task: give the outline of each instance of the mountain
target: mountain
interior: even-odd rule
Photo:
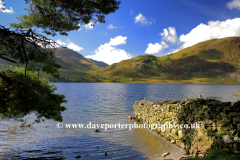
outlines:
[[[97,61],[90,58],[85,58],[88,60],[100,67],[107,67],[108,65],[108,64],[101,61]]]
[[[57,48],[55,52],[56,62],[62,66],[59,70],[61,77],[61,81],[93,82],[109,82],[142,83],[186,83],[209,84],[240,84],[240,37],[228,37],[221,39],[214,39],[202,42],[174,53],[162,57],[158,57],[151,55],[143,55],[119,62],[108,66],[107,64],[83,57],[81,54],[72,50],[65,48]],[[0,69],[4,69],[13,65],[4,60],[0,59]],[[52,81],[58,81],[43,73],[42,77],[48,78]]]
[[[113,64],[104,68],[104,70],[100,72],[111,80],[117,82],[136,82],[159,83],[211,83],[236,84],[240,83],[239,78],[240,80],[240,37],[229,37],[221,39],[214,39],[202,42],[174,53],[165,56],[159,57],[151,55],[147,55],[135,57],[131,59],[122,61],[118,63]]]
[[[68,81],[89,82],[99,82],[99,80],[97,76],[95,76],[97,71],[102,69],[100,68],[103,68],[98,66],[99,65],[105,65],[103,64],[105,63],[96,61],[92,62],[91,60],[87,59],[80,54],[79,53],[67,48],[63,47],[64,48],[56,48],[55,52],[56,62],[62,66],[59,70],[59,72],[61,77],[60,81]],[[14,64],[4,60],[0,59],[0,69],[10,68],[14,68],[12,66],[16,64]],[[58,81],[57,79],[53,78],[49,75],[42,73],[42,77],[47,78],[48,78],[52,81]]]
[[[59,70],[61,77],[64,77],[60,80],[65,81],[67,81],[72,80],[70,81],[85,82],[98,82],[100,81],[97,75],[97,72],[102,69],[101,65],[104,65],[105,63],[92,60],[90,60],[84,57],[79,53],[70,49],[66,48],[67,47],[63,47],[61,48],[57,48],[55,52],[56,60],[56,62],[62,66]]]
[[[67,48],[57,48],[55,52],[56,60],[56,62],[62,66],[62,69],[74,69],[72,68],[78,69],[82,71],[96,70],[95,69],[99,67],[94,63],[93,63],[84,57],[80,54],[79,53]]]

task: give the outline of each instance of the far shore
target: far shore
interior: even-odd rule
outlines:
[[[232,94],[235,96],[240,96],[240,93],[235,93],[237,94]]]

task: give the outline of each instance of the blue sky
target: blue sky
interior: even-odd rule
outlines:
[[[53,39],[63,46],[65,46],[78,52],[84,56],[90,58],[110,64],[141,55],[151,54],[157,56],[162,56],[193,45],[199,42],[215,38],[221,38],[233,36],[240,36],[240,0],[122,0],[119,9],[114,13],[107,15],[105,19],[107,23],[98,23],[93,27],[88,24],[86,25],[82,25],[80,30],[76,31],[70,31],[68,36],[64,36],[58,35],[54,37],[49,36],[48,38]],[[18,15],[22,15],[27,12],[23,9],[28,7],[23,0],[5,1],[6,9],[0,11],[0,25],[7,25],[13,22],[19,22],[16,18]],[[4,3],[0,0],[0,6]]]

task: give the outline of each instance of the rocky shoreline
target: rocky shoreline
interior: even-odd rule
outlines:
[[[219,150],[223,148],[240,155],[240,101],[233,104],[230,102],[222,102],[218,100],[212,99],[203,99],[200,97],[199,99],[182,101],[183,102],[167,100],[163,102],[151,102],[144,100],[136,101],[134,107],[133,118],[142,124],[167,124],[171,126],[170,124],[177,124],[178,127],[175,126],[166,128],[157,126],[155,126],[153,130],[164,138],[171,143],[173,143],[185,150],[187,154],[193,157],[201,157],[205,156],[209,153],[211,149]],[[180,127],[181,123],[184,127]],[[170,154],[164,158],[168,158]],[[159,160],[161,158],[158,156]]]
[[[154,155],[147,158],[146,160],[167,160],[165,159],[178,160],[182,158],[182,157],[186,157],[188,156],[185,152],[183,148],[181,148],[178,146],[174,144],[168,143],[166,143],[168,144],[164,146],[164,150],[160,150],[162,151],[160,152],[159,153]],[[162,141],[166,141],[167,140],[163,138],[163,137],[149,129],[147,129],[148,131],[157,136],[159,136],[159,137]],[[165,156],[163,156],[164,153],[169,153]]]

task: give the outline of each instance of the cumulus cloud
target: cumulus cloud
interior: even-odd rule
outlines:
[[[159,34],[164,37],[163,38],[163,39],[168,42],[172,43],[176,43],[177,41],[177,36],[176,29],[173,27],[168,27],[168,29],[164,29],[163,31],[165,31]]]
[[[55,41],[60,45],[62,46],[66,46],[66,47],[75,51],[79,51],[83,50],[83,48],[79,46],[68,40],[66,41],[68,42],[64,42],[60,40]]]
[[[111,38],[109,44],[112,46],[122,45],[128,43],[126,41],[127,37],[118,36],[114,38]]]
[[[66,43],[61,41],[62,40],[58,40],[56,41],[59,45],[64,46],[66,45]]]
[[[130,16],[133,12],[133,11],[132,9],[130,12]]]
[[[168,29],[164,29],[162,33],[159,34],[162,36],[162,42],[153,44],[151,43],[148,44],[148,48],[146,49],[145,53],[149,54],[153,54],[158,53],[165,49],[165,48],[169,48],[167,42],[177,45],[177,48],[174,49],[170,48],[171,52],[169,53],[174,53],[184,48],[192,46],[200,42],[205,41],[212,39],[217,39],[236,36],[240,36],[240,18],[237,18],[233,19],[228,19],[225,21],[209,21],[207,25],[202,23],[197,26],[190,31],[190,32],[186,34],[182,34],[178,39],[177,37],[177,33],[175,28],[173,27],[168,27]]]
[[[202,23],[200,24],[189,32],[189,33],[185,35],[183,33],[180,37],[180,41],[184,44],[180,47],[183,48],[185,48],[206,40],[222,38],[234,36],[240,36],[240,18],[237,18],[233,19],[229,19],[225,21],[209,21],[207,25]]]
[[[82,25],[87,29],[85,30],[92,29],[93,29],[93,25],[94,26],[93,22],[90,22],[87,24]]]
[[[148,25],[155,23],[157,21],[155,19],[151,18],[149,22],[147,18],[148,17],[143,16],[140,12],[134,19],[135,19],[135,23],[138,23]]]
[[[164,29],[162,33],[159,34],[162,36],[162,37],[163,42],[162,40],[160,43],[154,43],[156,44],[149,43],[147,48],[145,52],[145,53],[150,54],[154,54],[158,53],[162,51],[166,48],[169,48],[169,44],[168,46],[167,42],[173,43],[173,44],[177,42],[178,38],[177,40],[177,33],[175,28],[173,27],[168,27],[168,29]]]
[[[93,55],[87,55],[86,58],[91,58],[98,61],[102,61],[110,65],[114,63],[120,62],[120,61],[132,58],[130,54],[128,54],[125,50],[121,49],[118,49],[115,47],[114,46],[125,44],[126,44],[126,41],[127,37],[118,36],[114,38],[111,38],[109,42],[110,43],[105,43],[104,45],[100,45],[94,52],[96,53]]]
[[[114,24],[111,24],[106,28],[111,29],[115,29],[117,27],[112,25]]]
[[[14,12],[13,8],[11,7],[10,6],[10,10],[6,8],[6,5],[5,5],[3,0],[0,0],[0,12],[13,14]]]
[[[232,1],[227,3],[226,7],[230,9],[231,10],[235,8],[239,10],[240,10],[240,0],[234,0]]]
[[[80,47],[72,42],[69,42],[67,46],[68,48],[74,50],[75,51],[79,51],[84,50],[82,49],[84,48]]]
[[[167,43],[163,41],[162,42],[153,44],[151,43],[148,44],[148,48],[146,49],[145,53],[150,54],[155,54],[160,52],[166,48],[168,48],[169,47]]]
[[[79,23],[80,28],[78,30],[79,32],[82,28],[82,26],[86,28],[86,30],[93,29],[94,25],[93,22],[90,22],[87,24],[80,25]]]

